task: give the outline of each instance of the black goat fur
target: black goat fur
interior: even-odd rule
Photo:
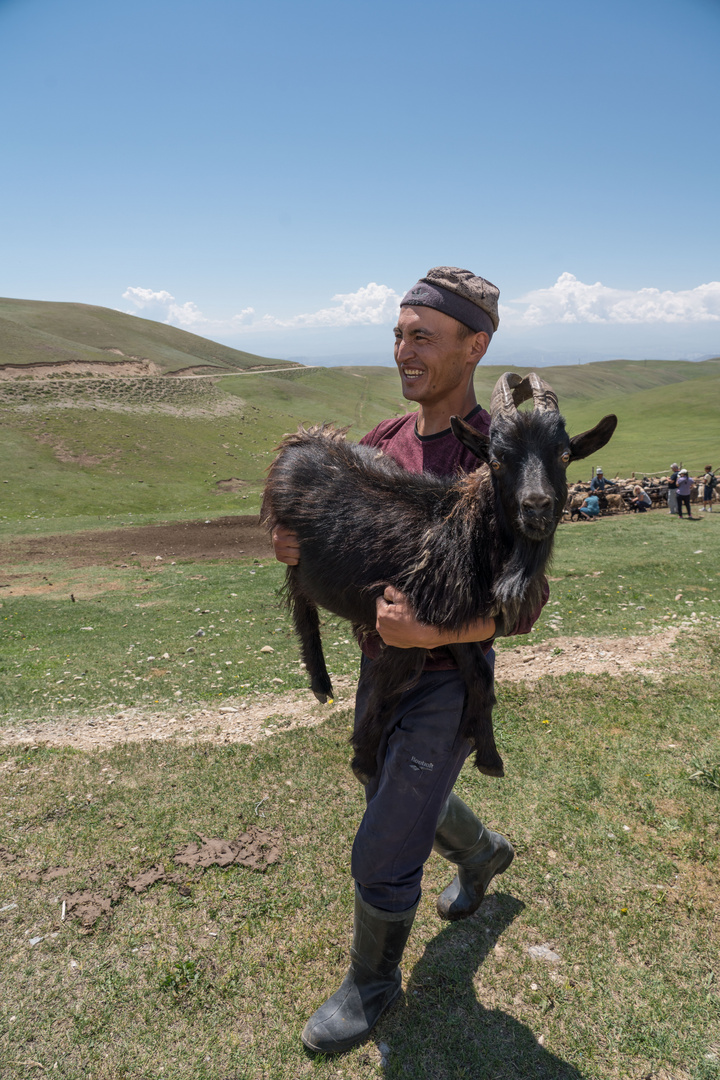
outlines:
[[[452,431],[480,460],[477,471],[449,478],[410,473],[374,449],[345,441],[345,432],[326,425],[285,436],[270,470],[264,494],[263,519],[270,531],[280,524],[298,534],[300,563],[287,569],[285,589],[314,693],[321,702],[332,698],[333,692],[324,659],[319,629],[318,606],[350,621],[359,636],[375,631],[376,601],[389,583],[405,593],[419,621],[449,630],[462,630],[480,617],[501,615],[507,632],[540,607],[555,531],[567,499],[565,468],[568,461],[587,456],[607,443],[616,425],[616,417],[606,417],[593,430],[569,440],[559,412],[533,410],[493,418],[489,438],[453,416]],[[402,692],[414,684],[422,672],[427,650],[385,647],[373,667],[373,692],[352,738],[355,754],[352,767],[360,777],[374,776],[380,740]],[[489,775],[503,776],[503,763],[495,745],[491,717],[495,702],[492,672],[479,643],[447,645],[467,686],[461,733],[474,743],[476,768]]]

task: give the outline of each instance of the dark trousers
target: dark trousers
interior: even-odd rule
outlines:
[[[459,733],[466,687],[457,670],[424,672],[415,686],[403,694],[395,713],[395,723],[378,752],[378,771],[366,787],[366,809],[353,845],[351,869],[363,900],[377,908],[393,912],[405,911],[419,900],[423,868],[432,850],[439,815],[473,745]],[[371,683],[373,662],[363,657],[356,702],[356,718],[361,716]],[[494,665],[493,651],[486,658]]]
[[[682,517],[682,506],[685,505],[687,510],[687,515],[689,519],[691,516],[690,494],[684,495],[677,494],[678,512],[679,517]]]

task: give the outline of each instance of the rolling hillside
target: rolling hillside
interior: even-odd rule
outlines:
[[[611,443],[602,453],[602,465],[608,476],[666,472],[673,461],[681,462],[693,473],[708,463],[720,466],[720,358],[697,363],[685,361],[609,361],[586,365],[541,368],[540,373],[557,392],[562,410],[572,432],[582,431],[594,425],[602,415],[615,412],[620,423]],[[476,385],[479,400],[486,400],[502,368],[488,368],[477,372]],[[572,465],[568,473],[572,480],[584,479],[595,462]]]
[[[394,367],[295,368],[264,373],[248,371],[205,379],[133,378],[64,378],[0,381],[0,536],[54,532],[113,525],[258,512],[265,471],[281,435],[303,423],[331,421],[347,427],[356,439],[384,418],[407,411]],[[664,472],[675,459],[697,474],[707,462],[720,466],[720,359],[702,363],[616,362],[541,370],[556,390],[571,433],[586,430],[611,411],[620,417],[618,432],[597,461],[578,462],[568,470],[571,481],[588,478],[593,465],[601,464],[609,476]],[[486,403],[501,367],[480,367],[476,379],[478,399]]]
[[[272,360],[230,348],[171,326],[98,306],[76,303],[58,303],[0,298],[0,374],[27,374],[21,370],[35,366],[62,365],[67,373],[87,373],[164,374],[213,369],[228,371],[258,368],[294,368],[299,365],[287,361]]]

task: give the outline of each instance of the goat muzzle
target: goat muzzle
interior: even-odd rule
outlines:
[[[520,526],[523,533],[530,539],[544,539],[552,535],[557,524],[555,509],[555,499],[549,495],[534,491],[521,498],[519,508]]]

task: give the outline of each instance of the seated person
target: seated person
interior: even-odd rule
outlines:
[[[603,469],[598,467],[596,470],[596,475],[592,480],[590,485],[592,493],[600,492],[604,492],[605,488],[608,483],[604,476]]]
[[[651,507],[652,503],[650,497],[640,485],[636,485],[633,490],[633,497],[630,501],[630,506],[634,512],[644,513]]]
[[[598,496],[594,494],[589,494],[586,498],[578,510],[578,516],[579,520],[592,520],[598,517],[600,508]]]

